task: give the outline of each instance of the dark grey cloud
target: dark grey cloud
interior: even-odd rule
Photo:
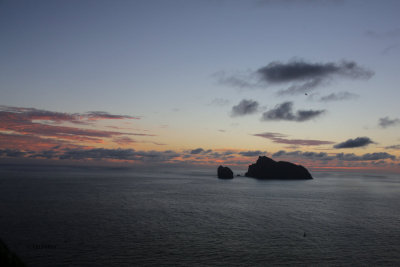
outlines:
[[[329,84],[330,81],[337,78],[360,79],[369,79],[373,74],[373,72],[360,66],[356,63],[352,61],[348,61],[321,63],[311,63],[301,60],[293,60],[286,63],[275,61],[255,71],[249,71],[228,76],[223,71],[216,75],[220,82],[241,88],[267,87],[270,85],[289,84],[289,88],[278,91],[278,95],[291,95],[309,92],[323,85]]]
[[[23,157],[28,153],[19,150],[13,149],[0,149],[0,157],[11,157],[16,158]]]
[[[205,150],[201,148],[199,148],[191,150],[190,154],[199,154]]]
[[[244,151],[237,153],[240,155],[247,157],[253,157],[263,155],[264,155],[267,153],[264,151],[265,152],[257,150],[255,151]]]
[[[272,83],[284,83],[296,81],[312,81],[329,78],[335,75],[345,77],[356,79],[361,78],[369,78],[372,76],[372,72],[359,66],[355,62],[349,61],[343,61],[339,63],[306,63],[308,62],[297,60],[299,61],[292,61],[287,63],[275,62],[269,63],[268,65],[257,70],[257,72],[265,82]]]
[[[302,139],[288,139],[286,135],[280,133],[264,132],[266,133],[254,134],[254,136],[256,136],[266,138],[271,140],[276,143],[292,145],[313,146],[325,145],[329,144],[333,144],[334,142],[322,140]]]
[[[181,155],[171,150],[163,151],[136,151],[133,149],[113,149],[97,148],[95,149],[69,149],[59,155],[59,158],[63,160],[72,160],[95,159],[99,160],[104,159],[129,160],[145,160],[164,161],[172,159],[180,156]]]
[[[95,149],[69,149],[60,155],[60,159],[72,159],[76,160],[87,159],[112,159],[129,160],[133,160],[138,159],[134,149],[113,149],[97,148]]]
[[[220,159],[226,159],[233,158],[235,154],[237,154],[236,152],[228,150],[229,151],[217,152],[211,152],[207,155],[213,158]]]
[[[205,150],[202,148],[196,148],[198,149],[194,149],[190,151],[190,154],[194,155],[197,154],[207,154],[212,152],[212,150],[211,149]]]
[[[395,160],[396,158],[395,156],[385,152],[379,152],[375,153],[369,153],[359,156],[356,155],[352,153],[348,153],[346,154],[342,153],[338,153],[335,157],[339,160],[348,161],[366,161],[381,160],[388,159]]]
[[[307,159],[317,160],[326,161],[332,160],[336,157],[330,156],[324,152],[318,152],[320,153],[314,152],[307,152],[295,151],[287,152],[284,150],[280,150],[272,155],[272,157],[297,157]]]
[[[79,115],[81,114],[76,114],[81,117],[85,117],[89,120],[97,120],[116,119],[141,119],[138,117],[136,117],[125,115],[110,114],[110,113],[102,111],[92,111]]]
[[[400,125],[400,119],[397,118],[391,119],[390,118],[386,116],[387,117],[380,118],[379,121],[379,126],[383,128],[385,128],[393,126]]]
[[[251,100],[243,99],[240,103],[232,107],[231,116],[235,117],[238,116],[242,116],[256,113],[258,110],[259,104],[257,101]]]
[[[59,151],[55,150],[46,150],[42,151],[33,153],[28,157],[33,158],[41,158],[50,159],[54,159],[59,157]]]
[[[395,160],[396,158],[395,156],[385,152],[368,153],[361,155],[356,155],[353,153],[339,153],[335,155],[329,155],[324,152],[307,152],[295,151],[287,152],[282,150],[273,154],[272,157],[293,157],[312,160],[328,161],[332,160],[349,161],[370,161],[383,160],[388,159]]]
[[[264,112],[262,116],[262,120],[265,121],[276,120],[274,121],[282,120],[302,122],[305,121],[315,118],[325,113],[325,110],[298,110],[295,114],[293,111],[293,102],[285,102],[278,105],[274,108],[268,111]]]
[[[332,93],[328,95],[324,96],[319,99],[322,102],[327,102],[340,101],[345,100],[354,99],[360,96],[357,95],[349,92],[340,92],[338,93]]]
[[[374,143],[370,138],[366,137],[358,137],[354,139],[349,139],[343,142],[334,145],[334,148],[338,148],[336,149],[343,148],[349,148],[364,147],[370,144]]]

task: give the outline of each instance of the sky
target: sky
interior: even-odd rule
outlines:
[[[245,166],[255,161],[258,156],[265,155],[278,160],[288,160],[313,169],[400,171],[400,110],[399,106],[400,32],[400,1],[346,0],[219,0],[187,1],[181,0],[111,1],[95,0],[43,1],[22,1],[1,0],[0,5],[0,163],[23,164],[27,163],[117,165],[179,164]]]

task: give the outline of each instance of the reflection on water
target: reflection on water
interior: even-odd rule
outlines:
[[[56,172],[1,172],[0,185],[0,236],[28,265],[35,266],[138,265],[246,265],[287,264],[368,265],[400,265],[400,177],[363,175],[336,173],[313,173],[315,180],[297,181],[262,181],[238,176],[231,180],[218,180],[213,172],[200,170],[158,173],[144,173],[116,170],[98,171],[82,171]]]

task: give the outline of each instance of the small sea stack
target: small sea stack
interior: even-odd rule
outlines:
[[[249,165],[248,170],[245,176],[260,179],[275,179],[294,180],[313,179],[310,173],[305,167],[288,162],[282,161],[277,162],[272,159],[265,156],[260,156],[255,164]]]
[[[223,179],[231,179],[233,178],[233,174],[232,170],[228,167],[219,166],[217,170],[218,178]]]

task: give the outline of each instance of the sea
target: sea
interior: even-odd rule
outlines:
[[[28,266],[285,266],[400,266],[400,175],[388,174],[332,172],[311,172],[314,180],[260,180],[239,176],[231,180],[224,180],[216,178],[216,168],[176,168],[141,170],[118,168],[56,168],[1,166],[0,171],[0,238]]]

